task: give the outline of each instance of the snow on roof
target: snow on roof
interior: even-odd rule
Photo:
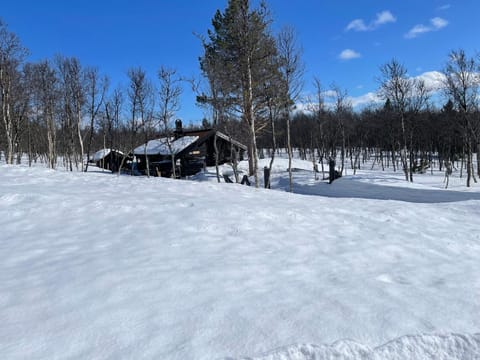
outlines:
[[[145,144],[143,144],[134,149],[133,153],[136,155],[145,155],[145,153],[148,155],[165,155],[176,154],[182,151],[193,143],[198,140],[199,136],[185,136],[178,139],[174,140],[170,137],[170,141],[171,153],[168,143],[169,138],[165,137],[153,140],[148,141],[145,148]]]
[[[106,148],[98,151],[93,155],[93,161],[99,161],[105,157],[113,151],[117,152],[118,154],[122,155],[124,154],[120,151],[114,149],[110,149]]]
[[[224,134],[219,131],[216,132],[216,133],[218,137],[219,137],[242,149],[245,151],[247,151],[247,146],[231,138],[231,136]]]

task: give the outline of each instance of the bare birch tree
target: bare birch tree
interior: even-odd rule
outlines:
[[[325,105],[325,95],[323,87],[321,82],[319,78],[315,77],[313,81],[315,92],[315,100],[313,101],[311,110],[315,119],[315,126],[313,131],[315,138],[315,146],[317,150],[318,155],[321,166],[322,175],[322,179],[325,179],[324,159],[326,156],[326,152],[325,135],[323,127],[325,123],[326,106]],[[314,168],[315,170],[315,163]]]
[[[477,150],[480,149],[480,141],[479,137],[480,125],[478,119],[478,114],[480,78],[479,76],[480,64],[476,62],[474,58],[469,57],[465,54],[465,50],[459,50],[450,52],[447,64],[443,72],[445,76],[445,85],[444,89],[446,96],[450,99],[460,118],[459,126],[463,137],[464,145],[464,151],[466,158],[466,163],[467,177],[466,186],[470,187],[472,177],[474,180],[473,163],[473,146],[477,144]],[[477,152],[477,163],[479,158]],[[477,118],[474,117],[477,112]]]
[[[90,156],[93,137],[95,129],[95,123],[99,112],[103,104],[109,83],[107,77],[100,78],[100,76],[97,68],[87,68],[85,71],[85,83],[87,111],[89,119],[89,129],[88,140],[86,150],[87,159],[84,172],[88,171],[88,165],[90,160]]]
[[[399,117],[401,125],[401,149],[400,154],[403,170],[407,181],[413,182],[414,158],[413,148],[411,147],[414,131],[414,124],[412,120],[413,115],[417,114],[420,110],[426,106],[428,99],[428,92],[423,81],[416,78],[409,77],[406,67],[398,62],[395,58],[380,68],[381,72],[379,95],[383,100],[388,100],[391,105],[392,113]]]
[[[148,134],[149,124],[152,120],[153,96],[153,87],[146,77],[146,72],[141,68],[132,68],[128,71],[128,75],[130,82],[129,84],[128,95],[130,106],[131,117],[130,121],[131,141],[131,151],[135,148],[136,137],[140,129],[144,131],[144,152],[146,164],[145,163],[146,168],[145,168],[147,176],[150,176],[150,168],[148,160],[147,151]]]
[[[333,109],[337,121],[336,126],[338,130],[336,133],[340,135],[341,147],[340,151],[341,161],[340,173],[343,175],[345,166],[346,144],[345,123],[346,119],[352,111],[352,106],[350,101],[348,98],[348,94],[346,90],[342,90],[337,84],[332,84],[330,88],[331,96],[333,100]]]
[[[15,128],[15,122],[19,119],[15,119],[13,109],[17,100],[15,97],[15,87],[18,87],[20,79],[19,67],[23,62],[27,54],[27,50],[22,46],[17,35],[9,31],[6,24],[0,20],[0,98],[1,112],[0,114],[4,128],[6,143],[6,160],[7,164],[12,164],[14,155],[15,147],[17,141],[16,137],[18,129]]]
[[[172,135],[173,124],[176,114],[180,108],[180,96],[182,92],[182,88],[180,84],[181,80],[178,76],[175,69],[168,68],[161,66],[158,72],[158,77],[160,82],[159,87],[159,93],[158,97],[159,103],[159,124],[161,133],[165,136],[166,144],[170,154],[172,170],[172,177],[176,179],[176,159],[175,161],[176,151],[172,145],[173,140]]]
[[[57,132],[56,115],[58,108],[59,93],[58,86],[58,80],[54,69],[48,61],[43,61],[37,64],[29,64],[26,68],[30,82],[32,97],[32,104],[37,118],[40,118],[46,130],[47,153],[46,151],[47,165],[50,169],[55,169],[57,161]]]
[[[212,49],[212,45],[207,44],[206,40],[202,37],[200,37],[205,51],[204,57],[200,61],[200,66],[203,74],[207,80],[208,85],[207,90],[200,93],[197,97],[197,103],[203,106],[209,107],[211,111],[212,121],[212,126],[215,133],[214,140],[215,166],[217,182],[220,182],[219,158],[217,142],[217,136],[216,132],[220,129],[224,130],[226,113],[228,108],[228,96],[222,93],[223,86],[221,82],[226,80],[223,78],[221,69],[222,63],[215,53],[207,49]],[[194,85],[194,89],[198,90],[198,86]]]
[[[76,58],[66,58],[58,55],[56,60],[57,64],[60,82],[60,86],[62,95],[64,124],[63,128],[65,147],[65,164],[70,171],[73,171],[73,163],[77,170],[80,162],[80,170],[83,171],[84,151],[84,143],[82,131],[83,119],[83,113],[85,101],[85,93],[84,72],[79,60]]]
[[[291,113],[296,103],[299,99],[301,90],[303,85],[303,79],[304,66],[301,60],[302,51],[293,28],[289,27],[285,27],[280,32],[277,39],[277,48],[279,57],[280,69],[283,81],[283,86],[281,91],[284,107],[284,115],[286,120],[287,142],[287,149],[289,162],[288,166],[289,176],[289,192],[293,191],[292,159],[291,132]]]

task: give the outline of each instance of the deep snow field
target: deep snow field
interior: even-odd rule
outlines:
[[[314,178],[310,162],[294,161],[295,195],[284,191],[289,186],[285,159],[276,159],[271,190],[217,182],[212,171],[195,177],[197,181],[119,176],[93,168],[87,173],[48,170],[41,166],[32,167],[0,165],[0,359],[260,359],[264,360],[351,359],[480,359],[480,183],[467,190],[456,172],[445,191],[442,173],[418,175],[414,184],[405,183],[402,173],[367,168],[338,179],[332,184]]]

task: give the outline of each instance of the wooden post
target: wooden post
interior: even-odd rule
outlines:
[[[330,157],[329,164],[329,184],[330,184],[334,181],[335,177],[335,161],[331,158]]]
[[[270,170],[266,165],[264,168],[264,187],[270,189]]]

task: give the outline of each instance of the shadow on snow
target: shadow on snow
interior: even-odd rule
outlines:
[[[397,187],[385,185],[379,185],[361,182],[351,177],[345,177],[335,180],[331,185],[324,181],[316,181],[311,184],[294,184],[294,193],[306,195],[310,195],[339,198],[357,198],[381,200],[391,200],[408,202],[413,203],[444,203],[465,201],[472,200],[480,200],[480,193],[468,192],[463,192],[439,189],[438,190]],[[288,178],[280,178],[275,187],[288,191]]]

